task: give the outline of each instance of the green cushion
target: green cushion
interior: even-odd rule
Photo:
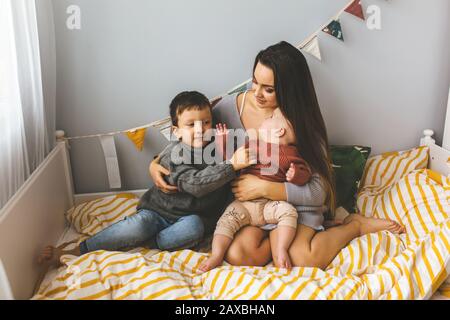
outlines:
[[[358,190],[360,181],[364,171],[365,165],[371,151],[371,147],[361,146],[349,146],[331,145],[330,148],[335,177],[336,195],[337,208],[341,206],[351,213],[357,211],[356,206],[356,194]]]

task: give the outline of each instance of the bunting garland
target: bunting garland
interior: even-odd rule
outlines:
[[[365,20],[360,0],[352,0],[341,10],[325,25],[315,32],[298,46],[297,48],[305,51],[319,60],[322,60],[318,37],[318,33],[321,31],[331,35],[344,42],[344,38],[339,18],[342,13],[345,12],[354,15],[363,20]],[[144,140],[146,131],[141,129],[146,129],[150,127],[155,127],[168,139],[170,139],[170,129],[171,125],[169,116],[165,118],[143,126],[126,130],[118,131],[102,134],[87,135],[83,136],[67,137],[64,139],[71,140],[89,138],[125,133],[128,137],[136,146],[137,150],[142,150]],[[221,97],[243,91],[248,88],[249,84],[251,83],[251,79],[249,79],[244,82],[236,86],[225,93],[210,100],[215,101]]]
[[[148,127],[155,127],[167,140],[171,140],[171,121],[170,116],[166,118],[152,122],[143,126],[130,129],[102,134],[89,135],[63,138],[66,140],[70,140],[99,137],[104,150],[108,171],[108,175],[111,188],[115,188],[120,187],[120,175],[118,171],[117,157],[115,154],[115,149],[113,136],[119,134],[125,134],[134,144],[139,151],[143,151],[144,142]],[[297,48],[304,51],[322,62],[322,58],[318,36],[320,32],[326,33],[344,42],[344,36],[342,30],[341,24],[339,19],[343,12],[350,14],[364,21],[365,19],[363,9],[360,0],[352,0],[325,24],[303,41]],[[211,102],[213,104],[225,95],[230,95],[248,89],[252,79],[250,78],[226,92],[212,99]]]

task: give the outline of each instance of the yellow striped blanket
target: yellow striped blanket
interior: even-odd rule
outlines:
[[[33,299],[428,299],[442,284],[441,293],[448,294],[450,286],[445,283],[450,267],[450,179],[423,168],[427,164],[422,158],[427,150],[418,148],[408,153],[383,154],[379,159],[371,158],[366,169],[365,180],[358,195],[358,206],[363,214],[394,219],[404,224],[408,233],[398,236],[385,231],[366,235],[353,240],[338,255],[326,269],[296,267],[289,271],[269,266],[261,267],[237,267],[226,264],[206,273],[198,272],[198,266],[209,254],[186,250],[167,252],[138,248],[128,252],[97,251],[78,257],[66,255],[61,258],[64,264],[50,281],[43,284]],[[86,237],[134,212],[135,197],[123,194],[90,202],[69,211],[68,217],[76,229]],[[371,178],[383,175],[384,182],[376,178]],[[405,165],[410,166],[401,174],[397,173],[404,170]]]

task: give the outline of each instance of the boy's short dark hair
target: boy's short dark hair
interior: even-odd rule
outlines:
[[[210,102],[206,96],[199,92],[195,91],[185,91],[178,94],[172,101],[170,105],[170,113],[172,125],[177,126],[178,124],[178,116],[186,110],[193,109],[199,109],[201,110],[205,108],[211,108]]]

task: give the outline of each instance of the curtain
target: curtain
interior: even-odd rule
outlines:
[[[44,99],[44,107],[46,118],[47,139],[49,144],[50,149],[53,149],[55,142],[56,98],[56,60],[55,37],[55,27],[52,0],[36,0],[37,17],[41,63],[42,80]]]
[[[42,79],[38,29],[35,0],[0,0],[0,209],[8,201],[43,160],[53,146],[52,139],[47,131],[48,121],[45,112]]]

